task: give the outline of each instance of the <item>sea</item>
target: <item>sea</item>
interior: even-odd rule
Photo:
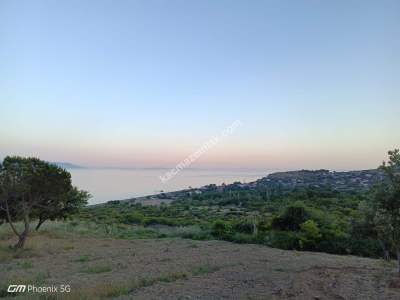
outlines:
[[[119,200],[156,194],[162,192],[170,192],[190,188],[196,188],[211,184],[221,185],[223,183],[227,184],[239,181],[243,183],[251,182],[268,175],[273,171],[263,170],[217,170],[195,169],[186,169],[182,170],[175,175],[164,182],[160,179],[170,170],[166,169],[109,169],[87,168],[74,168],[67,170],[71,173],[73,185],[79,188],[88,191],[92,196],[88,204],[97,204],[106,202],[112,200]]]

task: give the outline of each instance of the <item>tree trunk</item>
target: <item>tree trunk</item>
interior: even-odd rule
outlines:
[[[390,261],[390,253],[388,249],[390,248],[386,245],[386,243],[382,241],[379,241],[383,252],[384,258],[384,260],[389,261]]]
[[[386,261],[390,261],[390,255],[388,250],[386,248],[384,251],[384,258]]]
[[[25,244],[26,239],[29,233],[30,227],[29,219],[29,215],[27,214],[25,214],[24,218],[24,222],[25,228],[22,234],[20,236],[19,234],[19,239],[16,245],[14,245],[14,248],[19,249],[23,248]]]
[[[7,220],[11,228],[15,235],[18,235],[16,236],[20,237],[20,235],[14,225],[12,221],[10,212],[7,199],[6,197],[5,202],[6,206],[6,210]]]
[[[47,219],[42,219],[40,216],[39,221],[35,229],[37,232],[41,226],[46,220]]]
[[[253,220],[253,235],[256,236],[257,236],[258,232],[257,224],[256,219],[255,217]]]
[[[14,245],[14,248],[18,249],[22,249],[24,247],[25,243],[25,242],[28,234],[29,233],[24,231],[19,237],[19,239],[17,243],[17,244]]]

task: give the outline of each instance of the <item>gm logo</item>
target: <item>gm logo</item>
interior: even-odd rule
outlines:
[[[26,288],[26,285],[9,285],[8,290],[7,288],[7,292],[12,293],[21,293],[25,292]]]

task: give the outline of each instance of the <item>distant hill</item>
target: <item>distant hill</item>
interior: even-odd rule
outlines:
[[[343,191],[360,191],[369,189],[378,183],[383,181],[385,177],[384,173],[377,169],[354,171],[339,172],[326,170],[322,169],[323,170],[304,170],[273,173],[261,179],[256,181],[256,185],[263,185],[275,187],[278,186],[287,189],[306,187],[320,188],[324,187],[328,187],[334,190]]]
[[[296,189],[308,188],[323,189],[328,189],[340,192],[363,192],[367,191],[377,184],[385,180],[385,175],[381,170],[376,169],[353,171],[347,171],[339,172],[322,169],[320,170],[302,170],[272,173],[262,178],[255,181],[246,183],[236,182],[229,184],[215,185],[217,184],[211,184],[198,188],[187,189],[157,194],[144,197],[133,198],[121,200],[123,202],[127,201],[132,202],[141,203],[145,205],[154,205],[157,201],[158,205],[162,202],[167,203],[173,200],[181,199],[181,198],[194,193],[199,194],[210,192],[220,192],[238,190],[260,190],[268,189],[272,190],[289,191]]]
[[[66,162],[52,162],[52,164],[54,164],[62,168],[67,169],[82,169],[86,168],[86,167]]]

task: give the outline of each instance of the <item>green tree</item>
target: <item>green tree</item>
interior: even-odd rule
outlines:
[[[83,191],[76,188],[77,187],[72,187],[66,192],[59,191],[59,194],[54,194],[53,197],[48,197],[45,209],[43,206],[37,210],[38,222],[36,228],[37,231],[46,220],[66,220],[72,215],[77,213],[87,204],[88,200],[91,196],[87,191]]]
[[[63,218],[74,212],[82,206],[86,204],[89,194],[72,187],[70,174],[65,170],[57,166],[35,158],[26,158],[14,156],[15,157],[6,157],[0,167],[0,209],[5,217],[6,221],[19,239],[14,248],[23,248],[26,240],[30,232],[30,224],[32,220],[39,219],[39,227],[47,219]],[[13,222],[22,221],[24,225],[23,231],[19,232]]]
[[[300,241],[299,239],[300,247],[303,249],[315,249],[316,246],[319,240],[321,239],[322,235],[319,229],[317,224],[312,220],[308,220],[300,225],[301,230]]]
[[[375,215],[374,219],[379,237],[387,244],[388,244],[397,255],[398,263],[398,271],[400,274],[400,151],[397,149],[388,152],[389,158],[388,162],[384,162],[379,168],[386,174],[386,179],[377,190],[374,196],[373,206],[375,211]]]
[[[300,229],[300,225],[306,221],[309,217],[306,207],[302,202],[297,202],[292,204],[291,204],[285,208],[282,214],[278,216],[273,219],[271,224],[273,229],[281,230],[285,230],[296,231]]]

